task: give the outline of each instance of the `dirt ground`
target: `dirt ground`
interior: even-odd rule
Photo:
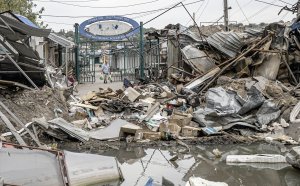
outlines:
[[[88,152],[97,153],[109,150],[117,150],[121,148],[133,147],[157,148],[162,147],[169,148],[178,147],[187,148],[182,145],[175,140],[167,141],[159,140],[161,141],[133,142],[127,144],[125,140],[117,141],[108,141],[90,140],[86,143],[70,142],[62,142],[57,144],[58,149],[62,149],[67,150],[81,152]],[[190,147],[191,149],[197,145],[218,145],[241,144],[251,144],[259,141],[255,139],[236,135],[228,135],[223,135],[213,136],[207,137],[203,137],[197,138],[190,140],[180,140]]]
[[[18,91],[8,90],[0,90],[0,100],[25,124],[31,122],[33,118],[39,118],[45,116],[46,120],[50,120],[55,118],[55,110],[59,110],[58,111],[58,116],[68,118],[68,109],[66,103],[62,101],[59,91],[55,91],[48,87],[43,87],[40,91],[22,90]],[[1,106],[0,111],[2,112],[12,121],[17,130],[22,128],[13,122],[14,121],[5,110]],[[0,119],[0,133],[9,131],[5,126],[4,122]],[[61,114],[59,112],[62,111]]]

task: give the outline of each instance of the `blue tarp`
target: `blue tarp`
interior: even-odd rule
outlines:
[[[38,26],[31,21],[26,17],[22,16],[23,15],[14,14],[17,18],[18,16],[18,20],[19,18],[23,23],[27,25],[35,28],[40,28]]]

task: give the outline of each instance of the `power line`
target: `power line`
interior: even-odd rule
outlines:
[[[246,15],[245,14],[245,13],[238,2],[238,0],[236,0],[236,2],[239,8],[244,16],[248,22],[250,25],[250,23]]]
[[[163,10],[167,10],[169,8],[161,8],[159,9],[155,9],[147,11],[143,11],[139,12],[129,13],[121,15],[119,16],[124,16],[137,15],[146,13],[155,12]],[[70,16],[54,15],[49,15],[45,14],[47,15],[41,15],[39,16],[46,17],[53,17],[70,18],[88,18],[97,17],[95,16]],[[185,6],[190,5],[197,3],[201,1],[204,1],[202,0],[196,0],[198,1],[194,1],[189,3],[184,4]],[[182,7],[182,5],[177,5],[179,6],[175,7],[176,8]]]
[[[277,20],[280,21],[282,20],[291,12],[287,11],[286,12],[284,15],[280,17],[278,15]],[[265,21],[268,22],[275,22],[274,19],[269,19],[271,20]]]
[[[132,17],[130,18],[135,19],[147,16],[154,14],[163,10],[156,10],[154,11],[152,13],[152,11],[148,13],[143,13],[143,15]],[[169,9],[170,6],[172,6],[172,5],[168,5],[168,6],[164,8]],[[182,2],[186,1],[187,0],[183,0]],[[177,8],[176,6],[175,8]]]
[[[198,21],[206,9],[209,3],[209,0],[207,0],[207,2],[205,6],[202,11],[198,17]]]
[[[152,0],[147,2],[132,4],[128,5],[112,6],[100,6],[102,7],[96,6],[91,6],[83,5],[75,4],[67,3],[59,1],[52,0],[50,1],[41,1],[44,2],[52,3],[50,2],[57,3],[70,6],[85,8],[101,9],[104,8],[108,9],[111,8],[124,8],[137,6],[147,4],[153,3],[161,0]]]
[[[78,2],[82,3],[87,2],[93,2],[102,1],[100,0],[88,0],[74,1],[70,0],[72,1],[59,1],[62,2],[76,2],[74,3]],[[41,2],[51,2],[53,1],[47,0],[34,0],[32,1]]]
[[[94,2],[103,1],[101,0],[82,0],[76,1],[72,0],[68,1],[67,1],[64,0],[59,2],[74,2],[76,3],[79,2],[84,2],[82,3],[87,2]],[[52,2],[49,0],[34,0],[32,1],[43,2]]]
[[[282,0],[279,0],[279,1],[289,5],[294,5],[292,4]]]
[[[265,6],[261,9],[257,11],[257,12],[253,14],[249,17],[248,16],[248,20],[249,20],[258,15],[270,7],[272,6],[270,4],[274,4],[273,3],[278,1],[279,0],[275,0],[271,2],[271,3]],[[243,22],[247,20],[245,20],[240,21]],[[259,0],[254,0],[257,1]]]
[[[253,2],[255,0],[251,0],[245,4],[241,6],[243,8],[247,6]],[[235,15],[240,12],[239,11],[238,9],[237,11],[236,11],[229,15],[231,16]]]
[[[203,1],[202,1],[201,5],[199,7],[196,11],[195,14],[197,14],[204,4],[205,0]],[[187,26],[192,20],[191,18],[186,24],[185,26]]]
[[[271,3],[265,1],[259,0],[254,0],[258,2],[259,2],[270,5],[283,8],[284,6],[279,5],[275,4],[273,4],[274,1]]]
[[[41,22],[54,24],[65,25],[72,25],[72,26],[75,24],[66,23],[56,22],[46,21],[40,20]]]

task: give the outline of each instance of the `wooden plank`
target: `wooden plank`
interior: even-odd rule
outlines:
[[[17,123],[27,131],[31,137],[39,147],[43,147],[42,146],[37,138],[35,138],[34,134],[25,126],[15,114],[8,109],[4,103],[0,101],[0,105],[6,112],[12,116],[12,117],[16,122]]]
[[[78,103],[71,102],[70,105],[75,106],[86,108],[88,108],[93,110],[97,110],[100,108],[95,106],[89,105]]]
[[[12,133],[15,137],[19,144],[22,145],[27,146],[27,145],[20,135],[18,133],[14,126],[12,124],[6,116],[0,111],[0,117]]]
[[[220,71],[220,67],[219,69],[218,67],[214,69],[202,76],[199,76],[201,77],[195,79],[186,85],[185,84],[185,88],[192,89],[203,84],[205,81],[211,78],[215,75]]]

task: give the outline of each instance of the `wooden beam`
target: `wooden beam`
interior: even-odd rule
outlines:
[[[27,145],[20,135],[19,135],[17,131],[13,125],[5,115],[0,111],[0,117],[9,129],[13,135],[14,135],[19,144],[22,145],[27,146]]]
[[[15,114],[8,109],[4,103],[0,101],[0,105],[10,116],[11,114],[11,116],[16,122],[17,123],[27,131],[31,137],[35,142],[38,146],[38,147],[42,147],[42,146],[37,138],[35,138],[34,134],[25,126]]]

